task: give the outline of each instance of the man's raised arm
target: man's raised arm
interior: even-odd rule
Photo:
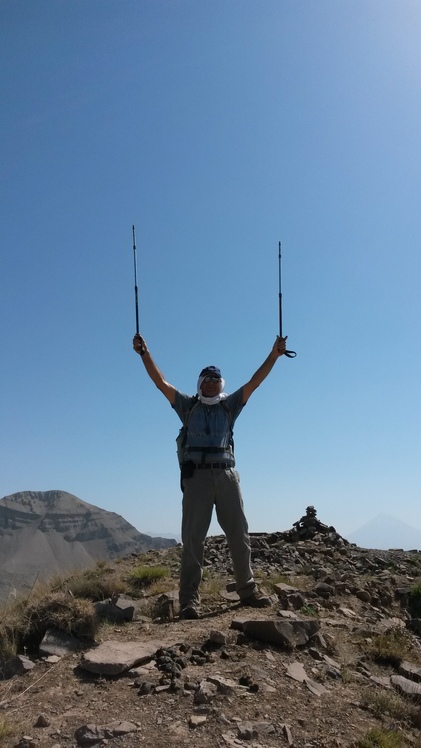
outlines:
[[[162,392],[172,405],[174,404],[175,400],[176,391],[175,387],[166,381],[162,373],[152,358],[146,344],[144,339],[138,334],[136,334],[133,339],[133,348],[141,357],[148,374],[158,389]]]
[[[285,353],[287,336],[282,339],[278,335],[269,355],[263,363],[250,379],[243,387],[243,405],[246,403],[250,396],[254,391],[263,381],[268,375],[272,369],[277,359]]]

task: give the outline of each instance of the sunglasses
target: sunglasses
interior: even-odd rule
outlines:
[[[220,377],[219,377],[215,375],[209,375],[204,377],[203,382],[207,383],[209,382],[213,382],[215,383],[220,381]]]

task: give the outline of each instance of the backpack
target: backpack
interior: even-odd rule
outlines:
[[[184,451],[187,439],[188,422],[192,412],[200,401],[196,394],[192,399],[183,420],[183,424],[176,439],[176,443],[177,455],[180,467],[182,466],[184,459]],[[233,426],[233,421],[230,409],[229,408],[224,399],[223,398],[220,402],[227,416],[230,427],[230,447],[234,453]],[[215,452],[220,451],[226,451],[226,448],[205,447],[201,447],[200,451],[204,452],[209,451]]]

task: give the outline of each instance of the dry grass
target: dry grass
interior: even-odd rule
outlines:
[[[2,610],[2,617],[0,627],[0,661],[6,662],[12,656],[28,650],[30,652],[36,650],[48,629],[54,628],[83,639],[93,639],[99,624],[92,602],[87,600],[76,598],[65,592],[55,592],[45,585],[41,585],[32,591],[30,598],[19,600]]]
[[[270,587],[272,591],[275,591],[275,584],[286,584],[303,593],[311,587],[308,579],[308,575],[303,573],[299,576],[293,576],[280,573],[270,573],[265,579],[265,584]]]
[[[102,601],[113,597],[119,594],[123,594],[129,591],[129,585],[121,573],[110,567],[103,567],[98,564],[91,569],[83,571],[78,570],[64,577],[56,576],[51,579],[50,584],[52,590],[69,593],[75,597],[83,598],[93,601]]]
[[[143,554],[135,559],[137,564],[133,569],[133,559],[123,560],[112,565],[105,561],[98,561],[95,566],[85,570],[75,570],[69,574],[52,576],[48,582],[36,581],[28,596],[16,599],[2,607],[0,621],[0,666],[14,656],[27,651],[30,653],[36,650],[48,629],[55,628],[80,639],[93,640],[101,624],[96,614],[93,603],[114,598],[126,594],[135,597],[144,597],[146,588],[148,596],[158,595],[167,590],[173,585],[168,567],[153,564],[154,557],[148,554]],[[139,560],[146,562],[139,565]]]
[[[393,731],[387,731],[380,728],[373,728],[361,739],[357,743],[357,748],[405,748],[406,744],[404,736],[400,733]]]
[[[14,733],[14,729],[10,723],[5,719],[1,717],[0,718],[0,742],[6,737],[13,734]]]
[[[206,602],[213,600],[218,597],[222,587],[224,586],[221,578],[216,576],[206,575],[201,584],[200,592],[202,600]]]
[[[174,588],[174,581],[170,578],[166,577],[153,582],[149,585],[145,594],[149,597],[153,597],[172,591]]]
[[[412,641],[410,636],[406,630],[398,627],[389,629],[386,633],[374,636],[362,644],[362,648],[367,656],[384,664],[398,665],[404,659],[410,656],[414,649]]]
[[[421,727],[421,707],[409,701],[397,693],[374,689],[376,690],[369,689],[364,694],[362,700],[363,706],[371,711],[375,717],[382,719],[386,716],[400,723],[410,725],[417,727]]]

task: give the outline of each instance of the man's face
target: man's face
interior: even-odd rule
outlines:
[[[222,387],[222,383],[220,377],[213,375],[206,375],[203,380],[201,387],[201,390],[204,397],[214,397],[218,395],[221,391]]]

